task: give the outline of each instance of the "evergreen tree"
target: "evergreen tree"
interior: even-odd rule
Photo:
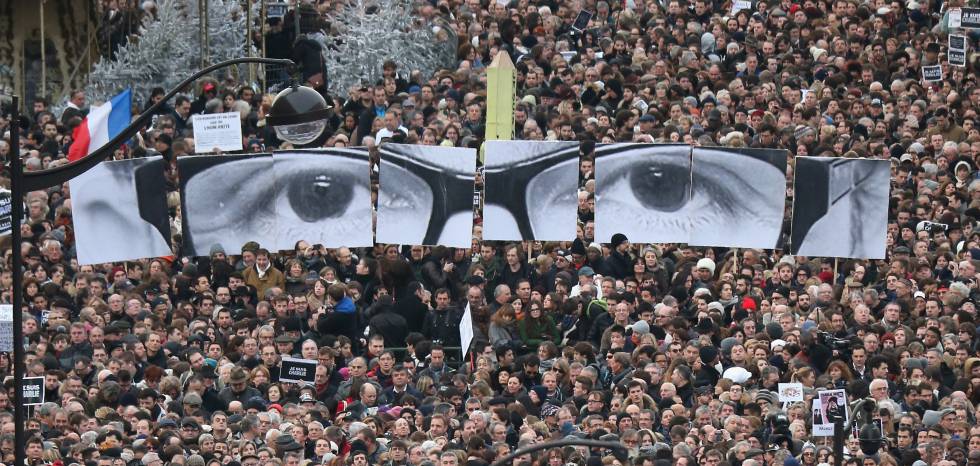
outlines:
[[[454,67],[457,44],[456,34],[453,29],[435,22],[426,22],[413,9],[416,3],[411,0],[351,0],[329,18],[331,29],[328,35],[318,33],[312,36],[322,44],[327,72],[328,91],[333,95],[346,96],[353,86],[374,84],[382,78],[382,66],[385,60],[392,59],[403,72],[419,71],[425,76],[430,76],[440,69]]]
[[[147,15],[143,20],[139,33],[118,49],[114,60],[104,58],[95,65],[89,77],[86,92],[89,103],[96,104],[104,102],[127,87],[133,88],[134,102],[142,108],[152,89],[159,86],[169,91],[200,68],[202,54],[200,37],[198,0],[158,0],[157,16]],[[245,57],[246,16],[238,0],[208,0],[208,36],[210,64],[233,58]],[[247,78],[246,66],[242,65],[235,71],[225,70],[219,75]],[[191,89],[185,89],[185,93],[192,93]]]

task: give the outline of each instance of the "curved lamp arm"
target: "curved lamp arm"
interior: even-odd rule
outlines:
[[[565,439],[557,441],[538,443],[516,451],[494,462],[491,466],[504,466],[514,459],[525,454],[544,449],[558,448],[568,446],[582,446],[604,448],[619,451],[622,455],[628,452],[627,448],[622,443],[617,442],[582,439]]]
[[[251,57],[233,59],[218,63],[201,70],[181,82],[178,86],[167,93],[164,97],[141,114],[117,135],[101,147],[90,154],[69,164],[43,170],[28,172],[23,173],[21,185],[22,192],[27,192],[44,189],[61,184],[82,174],[110,156],[117,147],[132,137],[145,125],[151,121],[154,113],[185,87],[201,77],[219,69],[243,63],[255,63],[292,66],[294,62],[288,59],[275,59]]]

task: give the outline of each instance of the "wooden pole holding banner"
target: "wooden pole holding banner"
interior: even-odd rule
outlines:
[[[832,286],[836,285],[836,282],[838,278],[838,262],[839,258],[834,257],[834,266],[833,275]]]

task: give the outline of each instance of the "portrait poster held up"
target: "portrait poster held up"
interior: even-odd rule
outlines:
[[[835,433],[835,422],[841,422],[845,427],[849,421],[849,410],[847,400],[846,389],[836,389],[834,390],[822,390],[818,391],[818,398],[813,401],[814,408],[813,431],[814,436],[830,436]]]

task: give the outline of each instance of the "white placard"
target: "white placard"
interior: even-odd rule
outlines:
[[[14,349],[13,324],[13,305],[9,304],[0,304],[0,352],[12,352]]]
[[[819,398],[815,398],[812,402],[811,412],[813,417],[812,428],[812,435],[815,436],[825,436],[823,437],[833,436],[834,430],[834,424],[829,424],[823,423],[822,405]]]
[[[778,383],[778,398],[781,403],[792,402],[804,402],[803,387],[802,383]]]
[[[742,10],[750,10],[752,7],[752,2],[749,0],[736,0],[732,3],[731,14],[735,14]]]
[[[461,345],[461,350],[464,361],[474,336],[471,309],[469,303],[467,303],[465,309],[465,310],[459,325],[459,329]]]
[[[950,29],[955,28],[960,28],[962,21],[962,10],[958,8],[949,11],[948,16],[948,26]]]
[[[193,116],[193,122],[195,153],[211,153],[215,148],[224,151],[239,151],[243,150],[241,123],[241,115],[237,112],[213,114],[199,114]]]

